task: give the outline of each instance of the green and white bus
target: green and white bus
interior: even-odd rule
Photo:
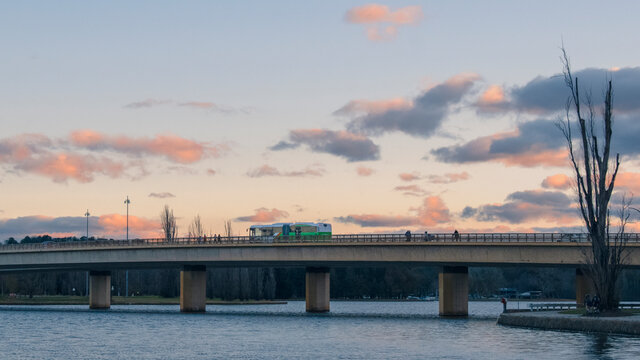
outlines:
[[[286,241],[291,240],[309,240],[307,241],[331,239],[332,229],[331,224],[325,223],[299,222],[295,223],[277,223],[269,225],[252,225],[249,229],[249,235],[251,239],[260,239],[266,242],[272,242],[280,240]]]

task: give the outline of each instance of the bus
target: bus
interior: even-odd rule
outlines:
[[[326,240],[331,238],[332,232],[331,224],[325,223],[300,222],[294,223],[278,223],[267,225],[252,225],[249,229],[249,235],[251,239],[258,239],[267,242],[272,242],[280,240],[306,240],[310,241],[317,240]]]

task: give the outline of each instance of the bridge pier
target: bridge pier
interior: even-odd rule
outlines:
[[[306,303],[306,311],[315,313],[330,312],[330,273],[328,268],[308,267],[306,270],[306,287],[305,291]]]
[[[577,268],[576,271],[575,288],[576,286],[576,303],[578,307],[585,307],[584,301],[585,297],[588,294],[592,296],[596,293],[591,279],[588,273],[580,268]]]
[[[439,274],[439,316],[468,316],[468,267],[464,266],[443,266]]]
[[[109,309],[111,304],[111,271],[90,271],[89,276],[90,280],[89,285],[89,305],[90,309]]]
[[[206,270],[205,266],[195,265],[185,265],[180,274],[180,312],[205,312],[206,308]]]

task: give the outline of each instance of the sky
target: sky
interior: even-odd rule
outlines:
[[[160,236],[159,214],[167,204],[177,217],[179,234],[186,234],[193,218],[199,214],[208,233],[223,233],[223,222],[231,220],[235,235],[244,235],[251,224],[303,221],[330,222],[334,233],[435,232],[529,232],[582,231],[565,144],[555,123],[563,118],[568,92],[562,79],[561,45],[569,52],[573,71],[598,108],[608,79],[614,84],[614,150],[623,156],[614,204],[624,194],[640,193],[640,50],[636,16],[640,11],[640,2],[628,1],[563,1],[514,2],[510,1],[390,1],[375,3],[363,1],[181,1],[92,2],[80,1],[20,1],[0,4],[0,240],[28,235],[85,235],[88,210],[89,236],[126,237],[126,196],[130,197],[129,228],[132,237]]]

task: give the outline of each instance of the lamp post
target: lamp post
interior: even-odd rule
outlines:
[[[130,244],[129,238],[128,223],[129,207],[130,201],[127,195],[125,202],[124,200],[124,202],[126,205],[126,239],[129,244]],[[125,297],[128,297],[128,270],[126,270],[125,273]]]
[[[89,273],[88,270],[85,274],[85,296],[89,296]],[[86,217],[86,241],[90,240],[89,239],[89,234],[88,230],[89,218],[90,214],[88,210],[88,208],[85,214],[84,214]]]

